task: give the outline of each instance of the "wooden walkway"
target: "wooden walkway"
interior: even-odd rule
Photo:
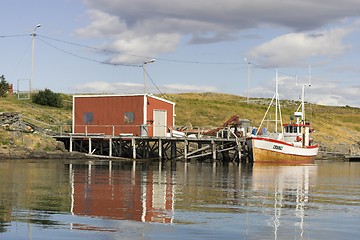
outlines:
[[[346,157],[345,155],[345,160],[346,160],[350,162],[359,162],[360,160],[360,155],[347,155]]]
[[[53,137],[60,141],[64,142],[65,146],[70,152],[75,151],[82,152],[94,156],[101,156],[109,158],[150,159],[164,159],[168,160],[172,159],[205,159],[229,161],[248,161],[247,155],[247,151],[244,138],[218,138],[214,137],[198,138],[181,137],[183,138],[169,137],[147,137],[125,136],[117,136],[94,134],[70,134]]]

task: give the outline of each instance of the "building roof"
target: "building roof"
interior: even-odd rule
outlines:
[[[151,97],[151,98],[159,100],[170,104],[175,105],[175,103],[170,101],[156,96],[151,94],[80,94],[78,95],[73,95],[73,98],[77,98],[98,97],[123,97],[140,96],[144,96]]]

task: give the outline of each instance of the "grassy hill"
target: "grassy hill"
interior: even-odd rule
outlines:
[[[64,100],[64,108],[57,108],[42,106],[34,104],[29,100],[18,100],[16,95],[0,98],[0,112],[15,112],[21,114],[21,120],[28,122],[43,128],[57,130],[56,125],[66,125],[71,118],[71,107],[68,101],[72,99],[71,96],[63,95]],[[62,149],[60,144],[53,139],[39,132],[30,133],[23,128],[21,131],[10,128],[6,125],[0,127],[0,156],[19,158],[25,157],[34,153],[35,152],[47,152],[49,151],[54,152]]]
[[[249,119],[253,126],[258,126],[268,106],[270,99],[252,99],[248,104],[245,97],[226,94],[216,93],[187,93],[185,94],[167,94],[165,98],[176,103],[176,125],[179,126],[215,127],[220,126],[233,115],[238,115],[240,118]],[[347,151],[350,145],[357,145],[360,141],[360,108],[323,106],[311,104],[306,104],[307,119],[311,121],[313,127],[316,131],[313,135],[314,140],[329,151]],[[34,124],[41,124],[37,121],[48,123],[46,127],[50,128],[57,125],[71,125],[71,96],[67,95],[62,95],[65,105],[63,108],[56,108],[37,105],[32,103],[28,100],[18,100],[15,95],[4,98],[0,98],[0,112],[18,112]],[[300,103],[295,101],[281,101],[283,122],[290,121],[290,117],[297,108]],[[6,133],[1,129],[1,139],[6,138]],[[9,142],[3,140],[4,143]]]

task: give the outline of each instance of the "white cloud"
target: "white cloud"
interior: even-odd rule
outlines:
[[[101,37],[115,35],[119,33],[119,32],[126,31],[127,29],[126,23],[122,20],[113,15],[111,15],[107,13],[96,10],[88,10],[87,14],[91,22],[90,23],[87,27],[80,29],[76,30],[75,33],[84,37]]]
[[[326,81],[327,80],[321,81],[314,80],[311,86],[305,86],[305,101],[317,104],[331,106],[344,106],[348,105],[354,107],[360,107],[360,99],[358,98],[358,94],[360,91],[360,85],[356,85],[339,87],[336,82]],[[279,77],[279,96],[280,100],[292,100],[301,101],[301,92],[302,84],[307,84],[304,82],[300,82],[299,81],[297,85],[295,79]],[[275,85],[274,80],[265,85],[260,85],[251,89],[250,95],[254,97],[265,98],[273,98],[275,91]]]
[[[343,53],[346,49],[351,47],[344,44],[343,40],[347,35],[353,31],[351,28],[338,28],[322,32],[320,33],[292,33],[277,37],[251,50],[248,54],[249,59],[254,60],[264,66],[269,67],[284,67],[300,65],[307,61],[311,57],[331,57]]]
[[[95,93],[109,93],[126,94],[143,93],[144,89],[144,85],[142,84],[123,82],[114,83],[102,82],[89,82],[84,84],[75,85],[73,88],[74,91],[80,93],[86,93],[90,92]],[[180,84],[171,84],[167,85],[159,86],[158,87],[162,93],[173,93],[194,92],[213,92],[217,90],[215,87],[209,86],[188,85]],[[156,87],[152,86],[148,86],[146,90],[150,93],[160,93]]]
[[[163,88],[164,88],[166,92],[170,92],[174,93],[178,92],[215,92],[217,89],[215,87],[211,86],[205,86],[193,85],[175,84],[167,84],[169,85],[164,85]]]
[[[142,36],[135,36],[131,37],[133,34],[129,32],[123,35],[127,35],[128,36],[121,37],[110,45],[105,48],[115,50],[120,49],[125,53],[130,52],[130,53],[135,51],[142,54],[141,56],[137,55],[127,54],[121,54],[117,55],[109,60],[108,62],[113,64],[120,63],[141,63],[147,58],[161,53],[173,51],[175,50],[180,38],[179,35],[173,34],[158,34]]]
[[[323,105],[336,106],[345,106],[347,105],[360,107],[360,99],[358,98],[358,94],[360,91],[360,85],[346,86],[341,87],[341,88],[334,83],[328,83],[320,82],[316,83],[312,86],[311,95],[311,99],[314,103]]]
[[[126,83],[114,83],[95,81],[97,82],[92,82],[84,83],[76,85],[73,87],[75,91],[83,93],[89,92],[104,93],[133,93],[140,92],[140,89],[144,89],[142,84],[130,83],[124,82]]]
[[[186,36],[191,44],[204,44],[235,40],[241,35],[241,31],[267,26],[276,26],[295,31],[312,30],[341,20],[346,17],[359,16],[360,2],[352,0],[345,0],[341,2],[333,0],[319,0],[314,2],[313,0],[293,1],[271,0],[265,1],[229,0],[213,1],[210,5],[208,0],[195,0],[190,3],[185,1],[151,0],[83,0],[88,7],[89,25],[77,30],[76,33],[83,36],[95,36],[112,39],[112,43],[105,46],[128,55],[119,55],[110,59],[110,63],[133,63],[139,60],[129,55],[148,56],[155,57],[159,54],[174,51],[180,43],[181,38]],[[274,54],[267,48],[271,46],[276,48],[281,44],[287,44],[284,49],[291,49],[296,59],[302,59],[311,54],[320,55],[329,54],[328,48],[335,47],[334,52],[342,52],[345,46],[340,43],[342,34],[339,30],[333,33],[327,32],[325,36],[312,37],[301,33],[296,33],[283,36],[254,50],[251,55],[259,56],[261,53]],[[286,60],[292,61],[292,58],[283,56],[277,52],[277,62],[282,62]],[[331,44],[327,40],[336,42]]]

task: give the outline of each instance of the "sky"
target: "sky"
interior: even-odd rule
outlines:
[[[82,93],[131,94],[144,92],[156,94],[191,92],[212,92],[234,94],[250,98],[273,98],[277,75],[280,99],[300,100],[301,86],[305,85],[306,101],[323,105],[360,107],[360,0],[354,0],[195,0],[190,1],[152,0],[2,0],[0,4],[2,11],[0,26],[0,74],[19,91],[27,91],[30,87],[34,90],[49,89],[53,91],[72,94]]]

